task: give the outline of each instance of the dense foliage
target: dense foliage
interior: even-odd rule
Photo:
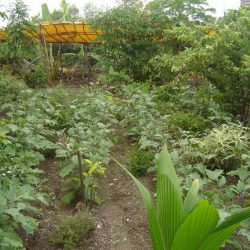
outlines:
[[[249,84],[250,80],[249,71],[249,22],[249,9],[241,9],[232,21],[229,17],[234,14],[230,12],[226,23],[220,26],[212,26],[205,28],[216,31],[215,36],[208,36],[203,32],[205,27],[201,26],[190,27],[186,26],[179,27],[166,31],[165,36],[185,44],[188,47],[174,56],[167,54],[156,56],[152,61],[153,71],[160,81],[180,79],[180,74],[184,76],[188,73],[187,77],[200,82],[204,79],[216,87],[220,94],[219,101],[225,110],[231,112],[236,118],[238,115],[241,120],[247,122],[249,114]],[[165,72],[163,76],[161,72]]]

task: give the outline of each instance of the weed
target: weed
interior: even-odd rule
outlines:
[[[51,236],[50,234],[49,240],[53,243],[62,247],[66,250],[70,250],[73,249],[83,241],[89,231],[94,229],[94,224],[90,214],[85,211],[86,212],[82,211],[74,215],[69,216],[65,218],[66,217],[60,217],[57,229]]]

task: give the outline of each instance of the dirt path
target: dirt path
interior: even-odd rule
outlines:
[[[87,250],[97,249],[104,250],[142,250],[152,249],[147,224],[146,214],[137,189],[129,176],[114,163],[111,166],[107,172],[106,177],[100,180],[101,195],[103,202],[100,206],[93,208],[91,212],[97,219],[97,228],[93,233],[88,242]],[[113,149],[112,157],[118,160],[121,164],[127,165],[126,155],[127,155],[130,148],[128,139],[123,134],[123,129],[117,128],[117,134],[119,137],[119,141]],[[152,185],[149,178],[143,178],[142,181],[148,186]]]

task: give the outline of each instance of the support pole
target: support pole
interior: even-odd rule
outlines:
[[[43,50],[42,49],[43,53],[44,56],[43,57],[44,64],[47,71],[48,79],[48,84],[51,85],[51,72],[50,68],[49,57],[47,45],[44,35],[42,33],[42,28],[41,23],[39,27],[40,29],[40,39]]]
[[[91,67],[89,53],[89,46],[87,45],[85,45],[84,50],[86,63],[87,69],[87,78],[89,83],[90,83],[91,77]]]
[[[83,175],[83,170],[82,163],[81,154],[79,150],[77,151],[78,163],[78,168],[79,172],[80,184],[81,192],[80,190],[81,196],[81,198],[84,202],[84,190]]]
[[[87,45],[87,59],[88,73],[88,81],[90,84],[91,78],[91,72],[92,74],[91,70],[92,72],[91,68],[90,55],[89,51],[90,53],[89,45]]]
[[[61,42],[59,48],[60,52],[59,56],[60,64],[60,70],[61,78],[63,81],[63,75],[62,60],[62,44]]]

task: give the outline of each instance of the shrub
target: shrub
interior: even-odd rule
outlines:
[[[184,130],[188,131],[199,132],[203,131],[206,127],[206,122],[204,118],[202,116],[196,115],[190,112],[175,112],[171,117],[171,121],[175,126],[179,127]]]
[[[27,89],[27,87],[24,82],[10,75],[10,73],[6,72],[0,72],[0,104],[1,104],[16,100],[22,90]]]
[[[34,69],[31,70],[30,73],[26,73],[26,77],[28,85],[32,87],[45,87],[47,83],[48,79],[48,74],[47,74],[44,66],[43,63],[38,63],[40,64],[35,65]]]
[[[138,145],[135,145],[129,158],[129,164],[131,167],[131,172],[136,176],[140,176],[146,174],[148,169],[152,166],[154,158],[155,155],[153,151],[150,150],[140,149]]]
[[[202,162],[206,164],[210,169],[219,168],[223,169],[227,171],[239,167],[242,163],[242,154],[248,154],[250,147],[249,142],[247,136],[247,128],[240,125],[235,124],[229,125],[224,124],[218,128],[214,128],[211,133],[206,136],[202,138],[196,139],[191,140],[191,144],[188,148],[184,148],[185,153],[188,159],[198,162]]]
[[[111,84],[132,83],[132,80],[123,70],[119,71],[120,72],[114,70],[112,66],[110,66],[107,72],[104,72],[99,75],[99,79],[104,82],[107,83]]]
[[[88,232],[89,231],[94,228],[92,219],[88,213],[86,212],[79,212],[76,214],[71,216],[59,218],[59,224],[57,229],[55,233],[50,236],[50,241],[54,243],[55,244],[62,246],[66,250],[74,249],[84,238]]]

